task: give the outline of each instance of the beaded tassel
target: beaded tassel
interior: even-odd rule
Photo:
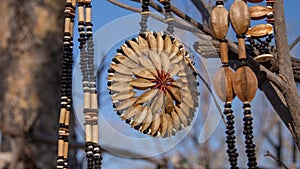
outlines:
[[[238,155],[237,150],[235,145],[235,141],[236,137],[235,138],[234,121],[234,117],[233,112],[231,109],[231,102],[226,102],[224,108],[225,106],[224,113],[226,117],[226,124],[227,124],[225,133],[227,134],[227,141],[226,139],[227,147],[227,151],[226,151],[228,155],[231,168],[232,169],[238,169],[237,165]]]
[[[248,162],[247,165],[249,168],[250,169],[258,169],[255,154],[255,147],[256,147],[254,143],[253,142],[253,132],[252,121],[253,119],[251,115],[251,107],[249,103],[248,102],[244,102],[244,107],[243,105],[244,113],[244,119],[243,117],[244,125],[244,129],[243,133],[245,136],[245,140],[246,148],[245,152],[246,152],[248,158]]]
[[[233,89],[232,79],[235,74],[229,66],[228,61],[229,63],[228,54],[228,43],[226,39],[226,35],[228,31],[229,25],[229,21],[228,16],[229,14],[224,5],[223,1],[216,1],[216,7],[212,10],[211,15],[211,22],[212,28],[215,38],[220,41],[220,49],[221,61],[223,65],[220,69],[215,76],[214,81],[216,92],[220,99],[225,102],[224,109],[224,114],[226,117],[226,129],[225,133],[227,134],[226,140],[227,148],[227,152],[229,159],[230,165],[232,169],[237,169],[237,159],[238,155],[235,143],[234,117],[231,107],[231,102],[235,96]]]
[[[98,124],[98,105],[97,101],[96,80],[94,64],[94,49],[92,28],[91,15],[91,10],[92,6],[91,4],[91,0],[86,0],[84,1],[78,1],[79,19],[78,25],[78,29],[80,36],[79,40],[80,44],[81,64],[80,62],[83,79],[82,84],[83,82],[84,100],[85,127],[86,135],[86,146],[87,168],[90,169],[97,169],[101,168],[101,149],[98,142],[98,131],[99,133]]]
[[[68,165],[68,150],[69,142],[68,138],[69,134],[69,124],[70,114],[72,110],[72,95],[71,91],[72,85],[72,71],[73,55],[72,51],[73,47],[73,29],[75,13],[76,0],[67,0],[65,7],[65,18],[64,35],[63,42],[64,46],[63,51],[63,65],[62,69],[61,90],[61,99],[60,116],[59,121],[58,144],[58,151],[57,164],[57,168],[62,169],[60,168],[66,169]]]

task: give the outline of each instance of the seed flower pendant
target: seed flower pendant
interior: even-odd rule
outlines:
[[[196,76],[196,72],[190,66],[191,61],[188,53],[182,44],[176,38],[164,33],[147,32],[139,34],[137,38],[128,41],[117,50],[117,53],[113,59],[108,72],[108,87],[114,108],[118,115],[124,120],[133,128],[145,134],[155,137],[168,137],[174,135],[178,131],[190,125],[197,107],[198,107],[198,82]]]

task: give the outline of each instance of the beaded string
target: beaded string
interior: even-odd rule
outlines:
[[[69,124],[70,114],[72,110],[72,95],[71,91],[72,87],[72,77],[73,49],[73,32],[74,20],[75,14],[76,0],[66,0],[66,2],[64,14],[65,14],[64,18],[65,22],[64,29],[63,46],[64,44],[63,51],[63,64],[62,68],[61,87],[61,91],[60,114],[59,121],[58,142],[58,146],[57,169],[66,169],[68,165],[68,150],[69,142],[68,138],[69,134]]]
[[[229,25],[228,12],[224,6],[224,2],[220,0],[216,1],[216,7],[212,10],[211,15],[211,22],[212,28],[215,38],[220,41],[220,54],[221,58],[222,66],[218,72],[216,73],[214,81],[217,95],[219,96],[221,100],[225,102],[223,114],[226,116],[226,139],[228,159],[230,163],[231,169],[238,169],[237,164],[238,157],[238,153],[235,144],[235,139],[236,139],[234,127],[234,117],[233,112],[231,108],[231,101],[234,99],[235,95],[233,91],[233,87],[232,80],[234,73],[229,66],[228,53],[228,41],[225,39],[228,31]]]
[[[253,142],[253,134],[252,136],[253,131],[252,122],[250,102],[252,101],[256,93],[258,86],[256,75],[254,73],[247,65],[246,58],[246,52],[244,40],[245,35],[250,25],[250,16],[247,3],[241,0],[235,0],[230,9],[230,15],[231,23],[237,35],[238,41],[239,58],[241,65],[236,71],[235,75],[233,79],[233,88],[235,93],[239,99],[243,102],[244,106],[243,105],[244,111],[244,119],[243,117],[244,125],[244,129],[243,133],[245,136],[245,145],[248,162],[247,165],[249,169],[254,169],[258,168],[257,166],[255,154],[255,145]]]
[[[244,119],[243,117],[244,125],[244,129],[243,133],[245,136],[245,140],[246,148],[245,152],[246,152],[248,158],[248,162],[247,165],[249,168],[250,169],[258,169],[255,154],[255,148],[256,146],[253,141],[253,129],[252,124],[253,118],[251,115],[251,107],[249,102],[244,102],[243,108],[244,110]]]
[[[85,138],[86,142],[86,146],[87,168],[90,169],[97,168],[97,169],[101,167],[101,149],[98,142],[98,105],[97,101],[96,80],[94,64],[94,51],[93,38],[91,16],[91,10],[92,6],[91,4],[91,0],[78,0],[78,13],[79,17],[78,22],[78,30],[80,36],[78,40],[80,43],[79,50],[80,48],[81,62],[81,68],[83,79],[82,78],[84,97],[84,106],[83,110],[85,119],[85,126],[86,136]]]
[[[141,30],[140,28],[140,33],[145,33],[147,30],[147,22],[150,14],[149,7],[149,0],[142,0],[142,4],[141,9],[142,7],[141,17],[141,21],[139,22],[140,26]]]
[[[159,0],[159,2],[163,4],[165,11],[165,21],[168,25],[167,30],[166,28],[167,33],[173,34],[174,32],[174,19],[171,12],[171,5],[170,1],[172,0]]]

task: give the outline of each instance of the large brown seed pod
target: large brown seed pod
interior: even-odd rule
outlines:
[[[252,36],[250,37],[260,38],[268,35],[273,33],[273,26],[269,24],[260,24],[255,26],[251,28],[250,27],[246,34]]]
[[[258,86],[258,84],[256,76],[252,70],[247,66],[243,66],[239,68],[238,68],[233,79],[233,85],[234,91],[238,98],[243,102],[251,102],[254,97],[256,93]]]
[[[232,5],[230,9],[230,17],[231,23],[235,31],[238,35],[242,35],[246,33],[247,32],[250,25],[250,15],[249,10],[247,5],[244,1],[240,0],[235,0],[235,1]]]
[[[253,6],[249,8],[250,16],[252,20],[257,20],[265,18],[267,15],[272,13],[273,12],[273,8],[269,7],[261,6]]]
[[[213,33],[216,39],[223,39],[225,38],[228,31],[229,25],[229,13],[223,5],[216,5],[218,6],[214,7],[211,13],[211,24],[213,32]]]
[[[233,88],[233,83],[234,73],[231,68],[227,67],[223,67],[215,74],[214,79],[214,85],[216,93],[220,99],[224,102],[231,101],[234,99],[235,95]]]
[[[139,35],[138,38],[128,41],[118,50],[118,54],[113,58],[111,63],[108,78],[108,87],[115,110],[120,117],[133,128],[139,131],[154,137],[168,137],[174,135],[175,132],[189,125],[193,118],[198,105],[198,82],[194,71],[187,61],[188,57],[188,53],[180,42],[176,39],[167,34],[147,32],[145,35]]]

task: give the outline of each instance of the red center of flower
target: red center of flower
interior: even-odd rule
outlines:
[[[171,84],[174,80],[171,76],[170,78],[170,74],[163,71],[164,70],[159,71],[158,69],[157,73],[158,71],[158,75],[157,79],[153,80],[150,80],[155,83],[157,84],[151,88],[155,89],[159,89],[160,91],[164,91],[164,93],[167,89],[166,88],[167,86],[171,86]]]

